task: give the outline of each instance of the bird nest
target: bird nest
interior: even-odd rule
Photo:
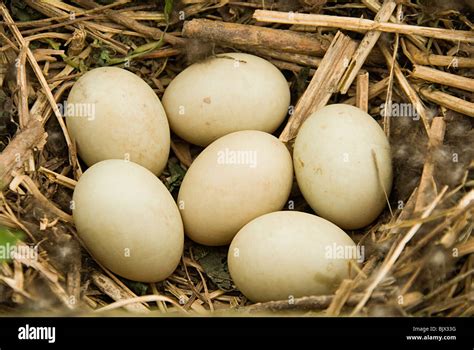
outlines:
[[[366,0],[347,2],[318,0],[264,1],[181,0],[151,1],[94,1],[90,0],[12,1],[1,4],[0,45],[0,143],[1,223],[0,248],[14,243],[24,254],[0,261],[0,312],[4,314],[115,314],[146,313],[156,315],[191,314],[293,313],[313,315],[422,316],[472,316],[474,292],[473,187],[474,127],[474,56],[473,5],[462,1],[392,1]],[[131,282],[112,273],[93,259],[79,240],[71,216],[70,201],[82,167],[56,104],[63,102],[75,80],[91,68],[114,65],[128,69],[143,78],[161,98],[168,83],[189,64],[219,53],[233,51],[245,52],[264,57],[280,69],[290,83],[294,112],[275,134],[291,148],[293,138],[308,113],[329,103],[353,104],[367,111],[381,124],[392,145],[395,181],[386,209],[372,225],[348,233],[365,251],[365,260],[350,279],[344,280],[334,294],[313,296],[253,304],[234,287],[226,265],[227,247],[205,247],[187,240],[181,262],[170,278],[158,283]],[[182,177],[201,149],[172,136],[172,153],[161,179],[176,198]],[[296,210],[312,212],[295,186],[289,199]]]

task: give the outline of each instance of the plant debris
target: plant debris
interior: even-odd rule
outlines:
[[[12,243],[29,254],[0,259],[0,314],[64,314],[72,312],[84,315],[100,312],[110,314],[120,309],[135,313],[180,314],[296,312],[321,315],[398,316],[474,316],[474,277],[474,113],[474,10],[470,1],[421,1],[367,0],[344,2],[319,0],[279,1],[221,1],[217,0],[115,1],[11,1],[0,4],[0,181],[2,188],[0,211],[0,248]],[[313,296],[252,305],[233,285],[226,265],[226,249],[203,247],[188,240],[180,265],[167,280],[154,284],[123,281],[94,260],[83,246],[72,223],[70,203],[74,187],[84,168],[70,139],[59,109],[75,80],[91,68],[112,65],[127,69],[143,78],[160,97],[172,79],[191,63],[227,51],[247,52],[268,59],[284,73],[293,94],[288,119],[275,134],[291,148],[296,131],[311,111],[330,103],[349,103],[367,110],[383,128],[392,145],[395,180],[388,207],[370,227],[347,233],[366,249],[365,263],[357,269],[353,279],[344,281],[334,295]],[[202,149],[172,136],[172,154],[161,179],[175,196],[187,169]],[[311,211],[296,188],[289,197],[293,209]]]

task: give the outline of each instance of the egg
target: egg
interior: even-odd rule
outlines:
[[[182,222],[178,208],[172,196],[159,179],[147,169],[135,163],[122,160],[106,160],[97,163],[84,172],[78,181],[73,194],[73,218],[78,234],[94,257],[106,267],[115,273],[130,280],[145,282],[157,282],[165,279],[174,271],[180,260],[183,250],[184,235]]]
[[[294,211],[279,211],[260,216],[247,224],[237,233],[230,246],[228,254],[228,263],[229,271],[233,281],[239,290],[250,300],[256,302],[262,302],[274,300],[291,300],[298,297],[313,295],[325,295],[334,293],[342,280],[349,277],[351,261],[356,264],[364,258],[363,251],[359,249],[348,235],[338,227],[325,219],[306,213]]]
[[[175,77],[166,89],[163,98],[163,104],[169,119],[172,131],[185,140],[196,145],[206,146],[218,138],[230,133],[243,130],[258,130],[271,133],[277,129],[286,116],[290,102],[290,93],[288,84],[285,78],[277,68],[269,62],[256,56],[242,53],[224,53],[191,65]]]
[[[186,234],[193,240],[201,244],[212,246],[229,244],[238,230],[253,219],[263,214],[279,210],[285,205],[292,186],[293,174],[291,157],[286,147],[276,138],[268,133],[252,130],[234,132],[222,137],[211,144],[196,158],[188,170],[182,182],[178,197],[178,204],[183,220]]]
[[[368,114],[358,108],[343,104],[333,104],[320,109],[307,118],[301,127],[295,140],[293,158],[297,182],[305,199],[318,215],[329,220],[344,229],[355,229],[363,227],[374,221],[384,208],[392,186],[392,171],[390,146],[387,138],[377,122]]]
[[[89,166],[106,159],[123,159],[132,161],[145,167],[155,174],[160,174],[167,162],[170,148],[170,133],[169,126],[165,112],[159,99],[151,87],[138,76],[126,70],[113,67],[103,67],[94,69],[81,76],[73,86],[68,97],[64,110],[67,126],[72,138],[76,142],[79,155],[84,161]]]

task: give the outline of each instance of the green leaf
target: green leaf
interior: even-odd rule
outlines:
[[[136,48],[132,53],[124,57],[109,58],[105,59],[107,65],[115,65],[119,64],[124,63],[129,60],[129,62],[135,58],[139,57],[161,47],[164,43],[164,41],[162,37],[159,41],[156,41],[148,43]]]
[[[58,42],[49,38],[45,38],[47,39],[44,39],[48,44],[50,47],[56,50],[59,50],[61,46],[62,45]]]
[[[171,192],[176,188],[180,186],[186,172],[186,170],[180,165],[179,161],[175,158],[171,158],[168,162],[168,169],[169,175],[165,180],[165,184],[169,191]]]
[[[209,247],[196,244],[193,248],[194,257],[200,264],[211,281],[220,289],[227,292],[235,290],[232,281],[228,268],[227,261],[228,247]]]
[[[153,41],[140,46],[135,49],[132,53],[132,55],[134,55],[142,53],[147,53],[159,48],[163,45],[163,40],[158,40],[160,41]]]
[[[106,62],[110,60],[110,56],[108,50],[102,50],[100,53],[100,59]]]
[[[94,55],[95,60],[99,66],[108,66],[110,61],[114,59],[115,58],[111,58],[111,53],[106,47],[102,46],[100,46],[100,50],[96,53]]]
[[[0,227],[0,263],[4,261],[10,261],[10,253],[12,248],[16,245],[17,241],[22,239],[24,236],[22,232],[16,231],[12,231],[4,227]]]
[[[136,295],[140,296],[145,295],[147,294],[148,286],[147,284],[140,282],[126,280],[128,281],[125,282],[128,286]]]
[[[181,166],[177,160],[173,161],[172,161],[169,163],[169,167],[171,175],[171,182],[173,182],[173,183],[179,180],[182,180],[186,172]]]

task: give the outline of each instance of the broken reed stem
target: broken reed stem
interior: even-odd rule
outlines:
[[[27,52],[26,47],[22,47],[20,51],[19,56],[16,63],[17,67],[17,84],[19,88],[18,93],[18,97],[19,101],[18,105],[19,123],[20,129],[24,128],[30,119],[28,103],[28,83],[26,73],[26,64]]]
[[[418,26],[383,22],[377,22],[372,20],[349,17],[297,13],[262,10],[256,10],[253,16],[254,19],[261,22],[292,24],[322,27],[331,27],[355,31],[379,31],[392,33],[409,34],[418,35],[457,42],[461,42],[474,43],[474,32],[470,31],[451,30],[447,29]]]
[[[327,50],[330,44],[329,40],[319,39],[314,36],[310,36],[296,32],[285,30],[275,29],[243,24],[215,21],[204,19],[194,19],[184,23],[182,32],[184,37],[197,39],[208,42],[210,41],[221,44],[234,45],[257,48],[274,49],[289,52],[322,56]]]
[[[474,103],[472,103],[462,99],[443,92],[426,87],[418,88],[421,95],[426,99],[437,104],[447,108],[471,117],[474,117]]]
[[[382,32],[378,31],[368,31],[365,35],[351,59],[349,65],[342,78],[340,90],[342,94],[346,94],[351,85],[379,38]],[[392,14],[396,6],[396,2],[393,0],[385,0],[380,10],[375,17],[375,22],[386,22]]]
[[[326,105],[333,93],[337,91],[337,87],[342,76],[347,66],[348,61],[353,54],[357,45],[355,41],[338,31],[329,48],[323,58],[317,70],[304,93],[297,103],[294,111],[280,136],[280,140],[287,142],[295,137],[301,125],[311,113]]]
[[[70,189],[74,190],[75,187],[77,183],[78,182],[74,180],[69,178],[68,177],[57,173],[41,166],[37,169],[37,171],[46,175],[49,181],[56,183],[57,183]]]
[[[366,73],[362,73],[357,76],[356,95],[356,106],[366,112],[368,112],[369,92],[369,72],[364,72]]]
[[[415,64],[424,65],[428,65],[448,67],[459,68],[474,68],[474,58],[462,57],[450,56],[438,55],[420,51],[417,47],[409,42],[406,42],[404,46],[403,45],[404,52]]]
[[[417,78],[436,83],[448,86],[450,86],[467,91],[474,92],[474,79],[469,78],[456,75],[435,69],[415,64],[411,76]]]

